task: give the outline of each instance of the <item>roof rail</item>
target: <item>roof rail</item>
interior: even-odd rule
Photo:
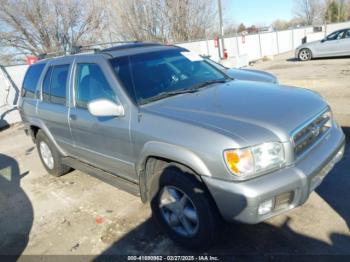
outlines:
[[[60,56],[66,55],[66,52],[64,51],[55,51],[57,52],[42,53],[38,55],[38,59],[40,60],[44,59],[49,58]]]
[[[39,60],[41,60],[47,58],[52,58],[60,56],[73,55],[85,52],[94,52],[92,53],[106,52],[120,50],[124,49],[141,47],[154,46],[158,46],[163,44],[153,42],[131,41],[119,41],[117,42],[110,42],[93,44],[72,46],[71,50],[67,51],[58,51],[47,53],[43,53],[38,56]],[[113,45],[113,46],[103,49],[98,47],[106,46],[107,45]]]
[[[72,55],[81,53],[86,52],[93,51],[91,52],[96,53],[100,52],[100,49],[98,48],[90,48],[90,46],[73,46],[71,50],[70,49],[70,54],[72,54]],[[92,44],[91,46],[93,46]]]
[[[142,47],[157,46],[161,46],[162,44],[154,42],[146,42],[134,41],[132,42],[118,42],[118,45],[108,48],[101,50],[101,52],[107,52],[120,50],[125,49]]]

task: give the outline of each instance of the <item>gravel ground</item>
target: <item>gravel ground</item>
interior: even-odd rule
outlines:
[[[79,171],[74,171],[63,177],[57,178],[49,176],[41,164],[35,148],[29,137],[24,136],[23,128],[19,125],[0,132],[0,254],[15,254],[25,259],[32,255],[89,255],[88,260],[107,254],[136,255],[182,255],[191,253],[176,246],[164,235],[159,230],[150,218],[150,209],[137,198],[119,190]],[[348,176],[350,153],[347,151],[343,160],[335,168],[323,183],[304,205],[288,213],[269,220],[258,225],[231,225],[220,243],[203,254],[236,256],[247,255],[251,256],[330,255],[341,254],[350,256],[350,206],[348,200],[350,196],[350,180]],[[293,60],[287,60],[292,54],[286,54],[273,61],[255,64],[253,68],[262,69],[276,74],[283,84],[300,86],[313,89],[321,93],[333,106],[336,118],[345,128],[350,126],[349,110],[350,106],[350,59],[324,59],[301,63]]]

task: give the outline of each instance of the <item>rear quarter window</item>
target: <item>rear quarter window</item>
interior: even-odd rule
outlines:
[[[39,80],[45,66],[45,64],[35,64],[37,65],[32,65],[28,70],[25,76],[22,87],[22,96],[25,97],[31,98],[35,98],[35,94]]]

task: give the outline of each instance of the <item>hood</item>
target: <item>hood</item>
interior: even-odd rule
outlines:
[[[235,79],[241,80],[256,81],[266,82],[273,83],[278,83],[277,78],[273,75],[269,73],[263,71],[248,69],[236,69],[232,68],[225,71],[231,77]]]
[[[234,80],[224,84],[217,84],[201,90],[196,93],[191,93],[170,97],[150,104],[143,107],[146,112],[153,113],[178,120],[208,128],[213,129],[218,132],[225,131],[226,134],[241,138],[248,143],[254,140],[256,142],[266,142],[266,139],[273,140],[277,139],[283,142],[288,141],[290,133],[303,123],[322,111],[327,105],[319,95],[311,91],[304,89],[262,83],[258,82]]]
[[[320,43],[321,40],[316,40],[318,41],[314,41],[308,42],[299,46],[299,47],[296,48],[298,49],[304,48],[306,47],[310,47]]]

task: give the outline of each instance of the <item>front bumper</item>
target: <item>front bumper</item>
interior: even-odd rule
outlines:
[[[299,59],[299,54],[300,50],[298,48],[297,50],[296,48],[295,53],[294,55],[295,59]]]
[[[250,224],[255,224],[274,216],[301,205],[306,202],[309,196],[321,182],[333,167],[336,162],[340,161],[345,144],[345,137],[340,127],[335,127],[330,130],[328,134],[301,159],[293,166],[290,166],[267,175],[243,182],[238,182],[224,181],[209,177],[202,177],[215,201],[220,212],[224,219],[230,222],[237,221]],[[292,197],[290,202],[281,209],[274,209],[270,212],[261,216],[258,211],[260,204],[270,199],[272,199],[290,192]]]

